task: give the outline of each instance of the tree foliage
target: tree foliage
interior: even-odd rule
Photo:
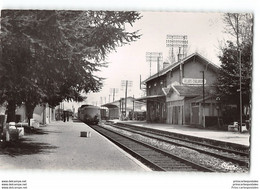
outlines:
[[[96,77],[95,73],[101,67],[106,65],[104,62],[107,54],[119,46],[132,42],[140,37],[136,32],[127,32],[125,28],[126,23],[131,25],[140,17],[139,13],[133,12],[93,11],[63,11],[47,10],[3,10],[1,16],[1,44],[2,54],[0,68],[4,73],[0,78],[1,80],[0,85],[1,89],[0,94],[2,101],[7,101],[9,105],[18,106],[24,103],[28,109],[33,109],[37,104],[46,102],[53,106],[65,99],[78,101],[83,100],[82,92],[87,93],[91,91],[96,92],[102,87],[102,78]]]
[[[224,102],[228,104],[239,104],[240,77],[239,53],[241,53],[241,84],[242,90],[243,105],[250,105],[251,95],[252,71],[253,44],[253,14],[228,13],[224,15],[224,22],[226,25],[225,31],[231,35],[229,36],[233,36],[233,40],[226,42],[226,46],[222,48],[222,53],[219,57],[221,63],[221,67],[219,71],[218,80],[218,92]]]
[[[240,82],[239,69],[237,51],[237,47],[233,43],[229,41],[227,47],[223,48],[222,55],[219,57],[222,64],[221,65],[218,76],[218,90],[224,101],[224,99],[229,103],[239,103],[239,86]],[[252,46],[247,44],[242,44],[241,55],[241,72],[242,78],[241,83],[243,99],[244,104],[248,105],[250,101],[251,93],[251,83],[252,69],[251,62],[252,50]]]

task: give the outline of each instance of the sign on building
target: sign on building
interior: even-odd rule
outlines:
[[[203,79],[188,78],[183,78],[182,81],[183,84],[194,85],[202,85],[203,83]],[[204,79],[204,84],[206,84],[206,79]]]

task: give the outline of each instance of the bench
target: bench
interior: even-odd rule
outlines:
[[[239,127],[238,129],[239,125],[238,122],[233,122],[233,125],[228,125],[228,131],[239,131]],[[247,131],[246,124],[244,123],[242,123],[241,132]]]

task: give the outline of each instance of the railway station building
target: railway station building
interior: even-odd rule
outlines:
[[[164,64],[164,68],[156,74],[152,75],[143,82],[146,86],[146,96],[138,99],[140,101],[146,102],[147,110],[147,122],[151,122],[185,125],[201,125],[201,126],[217,124],[220,114],[218,101],[216,95],[216,87],[213,85],[216,83],[218,67],[198,53],[194,53],[172,64]]]

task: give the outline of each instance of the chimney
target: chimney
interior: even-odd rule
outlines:
[[[169,66],[169,63],[167,62],[163,62],[163,69],[164,69]]]
[[[181,54],[181,47],[179,47],[178,60],[178,62],[183,59],[183,54]]]

